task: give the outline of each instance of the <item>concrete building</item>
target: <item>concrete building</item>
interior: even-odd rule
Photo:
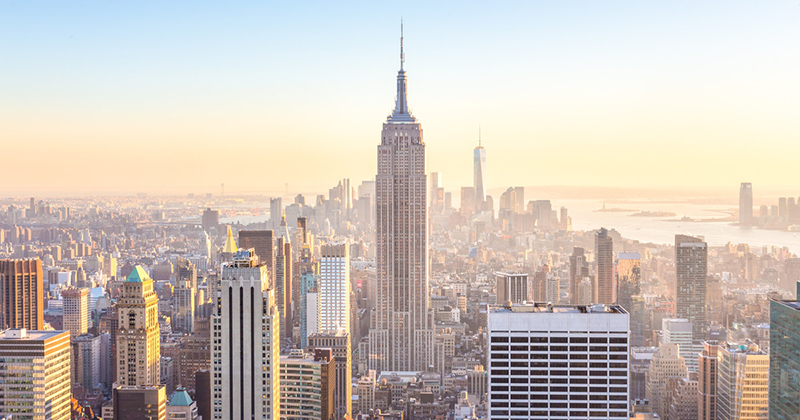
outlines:
[[[490,307],[488,318],[488,331],[489,397],[489,419],[547,419],[555,416],[574,419],[627,417],[629,393],[628,380],[628,314],[619,306],[598,305],[586,306],[567,306],[535,304],[506,307]]]
[[[11,259],[9,260],[0,260],[0,327],[16,329],[40,330],[44,329],[43,306],[43,295],[44,291],[42,263],[39,259]]]
[[[113,415],[114,420],[167,420],[167,399],[165,385],[147,385],[145,386],[121,386],[114,388],[112,397]]]
[[[252,249],[237,251],[232,262],[223,264],[212,324],[212,390],[214,419],[247,418],[277,420],[280,415],[279,366],[280,336],[279,313],[275,304],[275,293],[270,284],[266,266],[259,266],[257,257]]]
[[[661,339],[663,344],[675,344],[679,345],[679,354],[683,357],[688,370],[696,372],[698,365],[698,355],[703,349],[693,344],[693,327],[692,323],[685,319],[666,318],[662,320],[662,335]]]
[[[175,271],[176,275],[175,287],[173,291],[173,315],[171,324],[174,331],[179,331],[185,334],[190,334],[194,331],[197,285],[196,275],[197,271],[195,267],[189,260],[179,257],[176,262],[176,267]]]
[[[88,333],[89,321],[89,288],[80,288],[78,289],[71,289],[63,290],[61,294],[63,301],[63,328],[70,331],[72,337],[79,336]]]
[[[351,289],[350,276],[350,264],[349,245],[347,242],[325,244],[320,247],[319,309],[319,331],[335,331],[340,330],[349,331],[350,325],[350,293]]]
[[[718,354],[717,403],[717,420],[769,419],[769,355],[759,349],[757,345],[750,343],[740,345],[731,343],[725,343],[719,346]]]
[[[496,291],[498,304],[504,304],[509,301],[513,304],[521,304],[526,301],[531,300],[528,275],[527,273],[496,273]]]
[[[684,235],[675,235],[676,265],[676,318],[688,319],[693,324],[693,336],[695,340],[705,341],[707,333],[707,316],[706,293],[707,269],[707,245],[702,239]]]
[[[72,379],[73,383],[78,383],[82,385],[84,389],[91,390],[101,382],[101,361],[102,347],[101,343],[102,339],[100,336],[95,337],[90,334],[86,334],[72,338]]]
[[[267,267],[270,279],[275,279],[275,257],[274,234],[273,230],[240,230],[238,233],[240,247],[246,249],[253,248],[259,259],[259,263]]]
[[[591,297],[588,302],[581,302],[579,299],[579,288],[582,281],[589,276],[589,270],[584,248],[574,246],[572,254],[569,258],[569,296],[571,304],[587,304],[591,303]]]
[[[337,331],[330,331],[313,334],[308,337],[308,350],[312,352],[317,349],[331,349],[335,362],[334,413],[339,420],[346,415],[353,416],[352,405],[352,356],[350,335],[345,331],[339,330]]]
[[[678,380],[688,377],[688,371],[685,364],[685,359],[679,355],[679,345],[675,344],[662,344],[651,360],[647,375],[646,384],[646,399],[649,400],[653,409],[661,418],[665,418],[668,414],[669,410],[668,386],[670,380]]]
[[[70,339],[70,333],[66,331],[30,331],[23,329],[7,329],[0,338],[0,371],[3,377],[0,383],[0,417],[12,419],[43,420],[71,420]]]
[[[118,323],[119,330],[116,335],[117,359],[117,383],[124,386],[155,385],[160,384],[160,328],[158,320],[158,298],[153,287],[153,281],[147,274],[142,267],[136,265],[123,284],[117,307]]]
[[[378,172],[376,178],[376,228],[377,305],[369,335],[369,367],[378,370],[424,370],[432,364],[434,333],[428,310],[429,290],[427,192],[425,149],[421,125],[409,110],[407,99],[407,78],[403,67],[402,38],[401,34],[401,66],[397,78],[396,108],[383,125],[381,140],[378,150]]]
[[[633,312],[633,297],[641,294],[641,257],[640,253],[634,252],[621,252],[617,254],[616,274],[617,302],[632,314]]]
[[[333,420],[337,418],[334,411],[335,363],[331,349],[316,349],[313,354],[304,354],[301,350],[280,358],[280,395],[281,399],[280,420]]]
[[[608,230],[604,228],[600,228],[595,234],[595,253],[596,275],[594,284],[593,303],[614,304],[617,302],[617,292],[616,279],[614,276],[613,239],[608,235]]]

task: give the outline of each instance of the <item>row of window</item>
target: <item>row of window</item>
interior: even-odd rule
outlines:
[[[599,343],[627,344],[627,337],[560,337],[538,336],[491,336],[491,343],[549,343],[588,343]]]

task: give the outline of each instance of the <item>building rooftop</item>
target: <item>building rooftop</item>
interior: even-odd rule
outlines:
[[[150,279],[149,275],[146,272],[140,265],[136,265],[128,276],[125,282],[142,282]]]
[[[69,331],[57,330],[37,330],[15,329],[8,329],[0,336],[0,340],[29,340],[34,341],[41,340],[41,341],[53,338],[65,333],[69,336]]]
[[[628,314],[626,310],[620,306],[616,305],[595,304],[593,305],[556,305],[548,303],[531,303],[529,304],[514,304],[510,306],[492,306],[488,309],[493,313],[559,313],[566,314],[571,313],[575,314],[600,313]]]
[[[178,388],[175,392],[170,402],[170,406],[190,406],[193,402],[191,398],[185,388]]]

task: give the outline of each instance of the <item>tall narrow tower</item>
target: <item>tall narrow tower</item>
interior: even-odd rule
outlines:
[[[159,385],[160,381],[160,329],[158,321],[158,298],[153,287],[153,281],[147,274],[142,267],[136,265],[122,286],[122,293],[117,306],[118,320],[119,329],[117,333],[117,380],[119,385],[130,386]]]
[[[483,209],[483,204],[485,200],[485,190],[486,174],[485,170],[486,162],[486,150],[482,147],[480,135],[480,129],[479,132],[479,145],[474,150],[474,186],[476,198],[475,199],[476,206],[479,211]]]
[[[421,126],[410,112],[407,103],[406,74],[403,68],[404,59],[402,29],[401,25],[401,68],[398,72],[396,106],[383,125],[381,142],[378,148],[378,172],[376,177],[377,253],[377,309],[373,316],[369,338],[369,368],[377,370],[425,370],[433,363],[433,331],[428,312],[427,188],[425,150]]]

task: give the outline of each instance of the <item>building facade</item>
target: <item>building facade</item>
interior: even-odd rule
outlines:
[[[78,289],[71,289],[63,290],[61,294],[63,301],[63,328],[70,331],[71,335],[74,337],[88,333],[89,323],[89,288],[80,288]]]
[[[70,400],[71,396],[70,363],[70,335],[68,331],[30,331],[23,329],[7,329],[0,338],[0,371],[2,375],[0,382],[0,416],[4,418],[38,420],[69,420],[71,416]]]
[[[529,281],[527,273],[496,273],[496,291],[498,304],[504,304],[509,301],[513,304],[520,304],[531,299],[531,294],[529,290]]]
[[[488,316],[489,418],[493,420],[502,419],[547,419],[557,417],[576,419],[600,419],[627,418],[629,394],[628,380],[629,324],[628,314],[619,306],[598,305],[586,306],[565,306],[545,304],[490,307]]]
[[[213,413],[214,419],[244,419],[277,420],[280,414],[279,368],[280,334],[279,315],[275,301],[275,293],[269,281],[267,267],[258,265],[258,259],[252,249],[237,251],[233,261],[222,266],[219,291],[215,299],[215,309],[212,318],[212,379]]]
[[[303,354],[301,350],[280,358],[280,393],[281,398],[280,419],[285,420],[332,420],[337,419],[334,410],[335,363],[330,349],[316,349],[313,354]]]
[[[369,367],[378,370],[425,370],[433,361],[433,328],[429,314],[427,188],[425,149],[421,125],[410,112],[407,101],[407,80],[403,65],[402,40],[401,36],[401,67],[397,77],[397,92],[395,109],[383,125],[381,140],[378,150],[378,172],[376,178],[376,231],[377,307],[372,320],[369,338]]]
[[[317,334],[313,334],[308,337],[308,350],[312,352],[317,349],[332,349],[335,365],[334,411],[337,420],[347,415],[353,416],[352,407],[352,356],[350,335],[345,331],[340,330],[336,331],[321,332]]]
[[[608,234],[608,230],[604,228],[600,228],[595,234],[595,248],[596,276],[594,286],[593,303],[614,304],[617,302],[617,291],[616,280],[614,276],[614,272],[613,243],[612,239]]]
[[[693,336],[695,340],[705,340],[707,335],[707,311],[706,298],[707,264],[707,245],[702,239],[684,235],[675,235],[676,266],[676,318],[688,319],[693,324]]]
[[[770,418],[774,420],[795,420],[800,412],[800,301],[793,301],[771,300],[770,305],[770,354],[769,407]]]
[[[320,251],[319,303],[319,331],[332,331],[341,330],[348,331],[350,327],[350,293],[351,289],[350,276],[350,261],[349,246],[347,242],[326,244],[322,245]]]
[[[704,347],[703,351],[699,354],[698,379],[698,391],[699,395],[698,404],[698,420],[717,420],[717,387],[718,365],[717,367],[719,345],[717,341],[708,341],[703,343]]]
[[[43,305],[43,273],[41,259],[13,259],[9,260],[0,260],[0,309],[0,327],[16,329],[40,330],[44,328]]]
[[[750,343],[739,345],[725,342],[718,350],[717,415],[717,420],[769,419],[769,354],[759,350],[757,345]]]
[[[117,304],[118,329],[116,337],[117,357],[117,381],[119,385],[132,386],[156,385],[160,383],[160,327],[158,321],[158,298],[153,287],[153,281],[147,274],[142,267],[136,265],[122,285],[121,296]]]

